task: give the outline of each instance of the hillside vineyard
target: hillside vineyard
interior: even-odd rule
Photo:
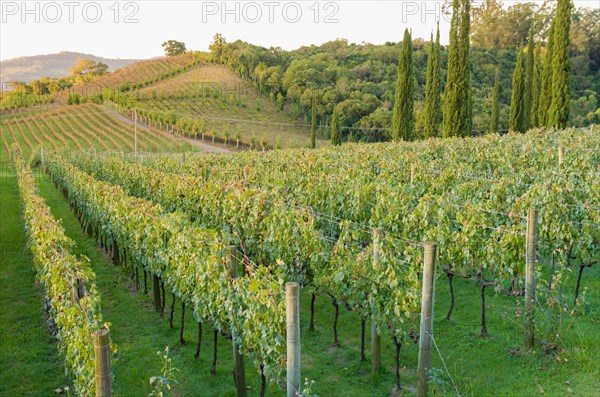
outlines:
[[[124,263],[156,276],[163,286],[192,308],[197,321],[210,323],[223,333],[238,336],[266,379],[278,380],[282,377],[285,343],[285,282],[295,281],[314,294],[330,296],[336,309],[341,303],[365,318],[372,318],[379,333],[392,335],[395,340],[417,328],[423,243],[437,241],[440,267],[446,274],[474,279],[482,290],[482,300],[487,286],[506,291],[518,290],[523,284],[527,209],[539,208],[539,258],[544,263],[554,257],[564,266],[575,265],[581,274],[598,256],[600,210],[598,152],[593,149],[600,141],[591,131],[573,130],[561,132],[533,131],[525,135],[516,134],[468,139],[429,140],[424,142],[365,146],[351,144],[340,149],[296,150],[225,155],[150,155],[142,157],[85,153],[73,155],[70,161],[53,155],[44,163],[53,180],[66,192],[84,226],[93,228]],[[236,246],[233,261],[241,263],[244,275],[228,283],[226,246]],[[481,331],[485,336],[488,327],[482,312]],[[559,163],[558,146],[565,157]]]

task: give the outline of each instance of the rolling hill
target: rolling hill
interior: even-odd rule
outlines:
[[[287,115],[283,110],[279,110],[274,102],[259,94],[257,90],[237,75],[228,67],[216,64],[204,64],[187,72],[145,87],[135,94],[137,101],[137,107],[143,109],[142,114],[153,120],[159,120],[170,124],[175,123],[185,134],[202,136],[202,131],[212,139],[216,138],[220,142],[238,141],[253,147],[306,147],[309,143],[310,127]],[[325,145],[326,141],[317,136],[319,146]]]
[[[22,57],[0,61],[0,80],[2,84],[15,81],[28,82],[45,77],[55,78],[68,76],[70,73],[68,68],[76,64],[77,60],[81,58],[90,59],[97,62],[102,62],[108,65],[110,72],[139,61],[135,59],[112,59],[104,58],[89,54],[65,51],[55,54],[41,55]]]

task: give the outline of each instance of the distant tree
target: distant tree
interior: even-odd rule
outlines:
[[[337,146],[341,145],[342,141],[341,132],[341,123],[339,114],[339,110],[335,106],[332,118],[331,127],[331,141],[332,145]]]
[[[108,72],[108,65],[101,62],[96,62],[92,60],[83,58],[78,60],[75,66],[68,68],[73,76],[90,75],[95,75],[97,76],[105,74]]]
[[[286,98],[285,97],[282,93],[279,93],[278,92],[276,101],[277,105],[277,109],[278,111],[282,111],[284,110]]]
[[[521,44],[518,49],[517,59],[513,75],[512,86],[512,93],[510,109],[509,131],[523,132],[525,131],[524,118],[525,120],[524,97],[524,87],[525,83],[524,68],[523,49]]]
[[[314,93],[312,98],[311,121],[311,125],[310,144],[310,148],[315,149],[316,147],[316,99],[314,95]]]
[[[70,105],[76,105],[81,103],[81,95],[78,93],[71,93],[68,95],[67,104]]]
[[[533,25],[532,25],[529,32],[527,51],[527,56],[525,72],[523,106],[523,118],[522,122],[524,131],[530,130],[530,118],[532,106],[533,85],[535,60],[535,53]]]
[[[174,56],[184,54],[187,50],[185,44],[181,42],[174,40],[169,40],[167,41],[162,43],[162,47],[164,48],[166,57],[167,56]]]
[[[414,124],[414,83],[413,60],[413,49],[412,38],[410,33],[407,28],[404,33],[398,64],[398,73],[396,87],[394,110],[392,120],[392,139],[395,141],[408,140],[412,139],[413,128]]]
[[[473,106],[472,95],[470,65],[470,0],[453,0],[451,28],[450,33],[450,41],[448,53],[448,72],[444,98],[443,135],[447,137],[456,136],[470,136],[472,131],[472,110]]]
[[[37,95],[45,95],[50,93],[47,83],[43,81],[39,80],[35,80],[31,82],[30,81],[29,85],[32,89],[32,92]]]
[[[222,62],[222,58],[225,47],[227,43],[225,39],[222,34],[218,33],[213,37],[213,42],[209,45],[209,49],[211,52],[215,61],[219,63]]]
[[[490,122],[490,133],[498,133],[499,129],[500,93],[500,70],[498,67],[496,71],[495,83],[494,83],[492,111]]]
[[[514,48],[519,42],[526,42],[531,25],[535,26],[535,30],[540,38],[544,35],[549,24],[551,12],[551,3],[547,2],[540,6],[533,2],[508,2],[513,4],[505,8],[501,0],[485,0],[478,2],[477,6],[473,7],[473,16],[471,44],[475,47],[491,50]]]
[[[571,0],[559,0],[556,12],[556,24],[553,38],[554,42],[552,65],[552,100],[548,116],[548,126],[561,129],[567,127],[570,113],[570,97],[571,65],[569,56],[570,40],[571,12]]]
[[[426,92],[425,103],[425,110],[424,131],[425,137],[437,136],[439,132],[439,126],[442,118],[441,109],[441,59],[440,39],[439,22],[438,24],[435,44],[433,40],[433,34],[431,38],[427,68]]]

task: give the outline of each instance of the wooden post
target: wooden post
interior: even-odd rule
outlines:
[[[157,277],[154,273],[153,276],[153,284],[154,300],[154,304],[156,312],[159,313],[161,312],[161,306],[160,285],[158,275]]]
[[[236,342],[236,336],[238,335],[233,334],[232,337],[234,368],[233,374],[236,388],[236,392],[237,397],[245,397],[247,394],[245,374],[245,367],[243,351],[243,344],[238,345]],[[234,279],[238,277],[238,269],[236,255],[237,251],[235,246],[229,246],[227,249],[227,266],[230,277]],[[185,160],[185,153],[184,158]]]
[[[112,397],[111,378],[110,351],[109,338],[109,330],[105,329],[102,329],[95,332],[93,335],[95,358],[95,373],[96,397]]]
[[[558,149],[558,162],[559,166],[562,165],[564,158],[564,149],[561,145]]]
[[[410,168],[410,180],[411,186],[414,182],[416,173],[416,167],[414,163],[411,163]]]
[[[78,278],[76,279],[77,289],[77,293],[78,299],[79,299],[83,298],[86,294],[86,289],[82,280],[80,279],[82,278]]]
[[[534,346],[535,332],[535,328],[534,324],[536,292],[535,274],[535,270],[537,250],[537,209],[529,209],[528,213],[527,222],[526,247],[526,280],[525,303],[525,325],[524,346],[527,351],[531,350]]]
[[[381,338],[378,333],[374,317],[372,315],[371,334],[371,351],[372,371],[373,373],[377,372],[380,368],[381,362],[381,352],[380,348],[381,344]],[[373,267],[375,271],[377,271],[378,255],[378,251],[379,237],[382,233],[382,229],[373,229]]]
[[[134,110],[134,158],[137,158],[137,110]]]
[[[420,330],[418,364],[418,374],[417,397],[426,397],[428,394],[428,389],[429,377],[428,372],[431,367],[431,347],[433,328],[434,283],[435,277],[435,265],[437,248],[435,243],[426,243],[424,248],[425,252],[423,275]]]
[[[296,397],[300,392],[301,383],[300,372],[301,367],[300,336],[299,307],[299,284],[295,282],[290,282],[286,284],[286,314],[287,336],[287,397]]]

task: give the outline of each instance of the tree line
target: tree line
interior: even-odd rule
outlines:
[[[545,4],[539,9],[534,3],[521,3],[504,9],[498,0],[489,0],[472,10],[470,0],[453,0],[449,46],[439,44],[439,31],[428,41],[412,38],[411,32],[406,31],[402,42],[377,45],[367,43],[352,44],[344,40],[335,40],[319,46],[305,46],[293,51],[256,46],[239,40],[229,43],[218,33],[210,47],[212,61],[225,64],[275,102],[282,111],[313,125],[312,132],[338,141],[377,141],[393,139],[414,139],[432,136],[467,136],[492,131],[505,132],[509,130],[521,131],[538,126],[583,126],[600,121],[600,59],[598,52],[600,45],[600,11],[583,8],[575,9],[569,0],[558,0],[557,5]],[[512,30],[499,29],[492,17],[511,22]],[[341,136],[337,137],[332,130],[333,120]]]

